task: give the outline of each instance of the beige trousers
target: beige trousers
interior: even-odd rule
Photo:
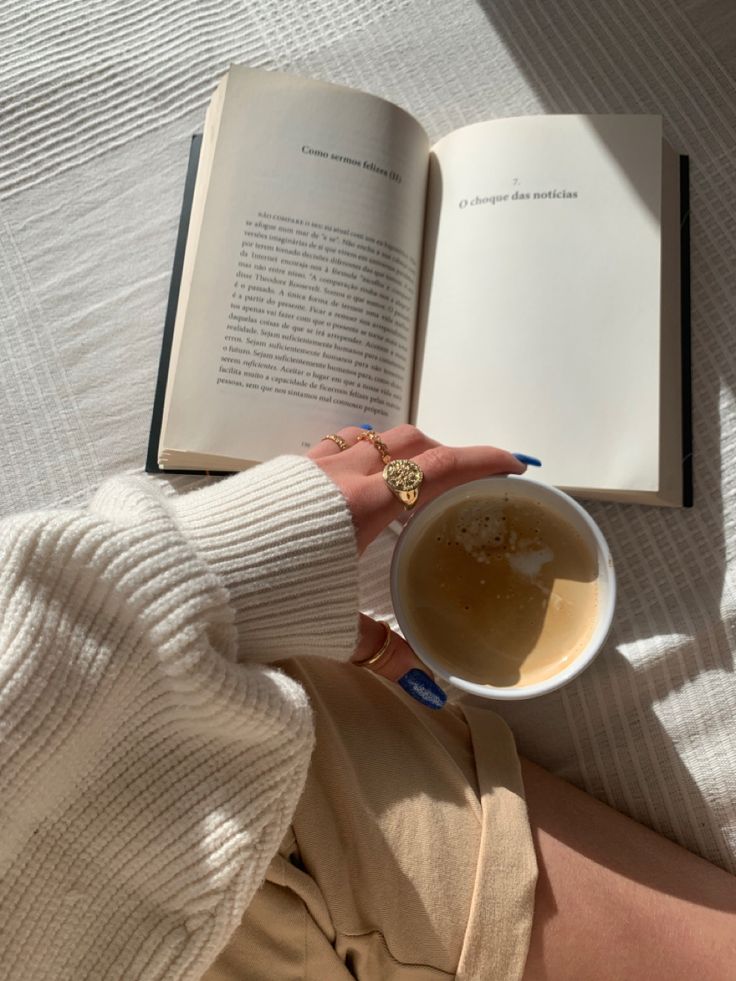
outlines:
[[[304,791],[288,832],[238,930],[205,976],[205,981],[413,981],[453,978],[504,981],[521,978],[529,944],[537,868],[526,812],[517,755],[509,728],[490,710],[450,705],[436,713],[411,700],[402,690],[367,671],[315,658],[284,663],[284,669],[305,686],[314,708],[317,744]]]

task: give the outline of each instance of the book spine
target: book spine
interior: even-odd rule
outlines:
[[[155,392],[145,471],[153,473],[204,474],[202,470],[182,470],[170,471],[160,467],[158,463],[158,452],[171,353],[186,245],[201,147],[203,138],[201,134],[196,134],[191,138],[189,157],[181,210],[165,319],[159,367]]]

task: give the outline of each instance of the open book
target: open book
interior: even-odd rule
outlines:
[[[233,66],[213,94],[201,140],[194,141],[159,378],[147,470],[233,472],[283,452],[299,452],[345,425],[371,423],[379,432],[407,420],[447,444],[489,443],[542,458],[544,479],[584,497],[677,506],[690,503],[689,366],[681,217],[687,192],[686,165],[664,140],[657,116],[536,116],[498,119],[457,129],[432,146],[419,121],[389,102],[345,87]]]

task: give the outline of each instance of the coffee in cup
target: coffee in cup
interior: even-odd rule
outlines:
[[[565,493],[525,478],[506,477],[478,481],[450,491],[414,515],[402,533],[392,563],[392,595],[399,625],[418,656],[441,676],[477,694],[505,698],[529,697],[557,688],[583,669],[600,647],[611,623],[615,594],[613,567],[603,535],[586,512]]]

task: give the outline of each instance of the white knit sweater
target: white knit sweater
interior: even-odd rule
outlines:
[[[227,942],[280,843],[302,789],[313,741],[309,706],[302,688],[265,662],[308,653],[347,660],[355,645],[357,626],[357,559],[353,525],[342,495],[314,464],[300,457],[285,457],[179,498],[168,497],[151,478],[119,478],[104,484],[85,513],[58,511],[22,515],[0,523],[0,978],[16,981],[198,978]]]

